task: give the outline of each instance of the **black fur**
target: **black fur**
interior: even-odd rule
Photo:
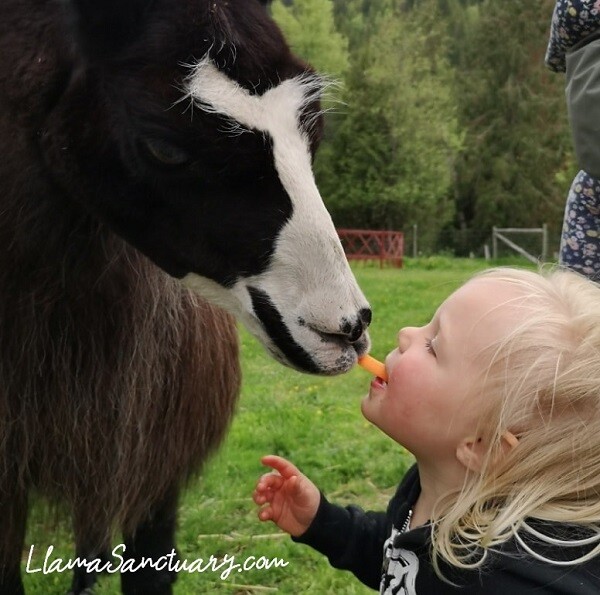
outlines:
[[[95,59],[122,49],[126,44],[131,43],[135,40],[143,29],[146,21],[146,16],[152,8],[154,0],[101,0],[73,0],[68,7],[77,41],[84,53]]]
[[[255,133],[232,137],[222,133],[223,121],[180,102],[189,65],[208,53],[219,67],[256,94],[306,69],[291,53],[260,0],[1,0],[0,11],[0,423],[0,593],[21,593],[19,573],[27,512],[27,495],[32,489],[71,508],[78,554],[91,555],[106,550],[114,533],[122,533],[133,551],[169,554],[174,542],[174,513],[178,489],[221,442],[233,413],[239,389],[236,328],[232,318],[183,289],[174,279],[193,271],[227,286],[240,276],[259,272],[269,260],[275,235],[290,215],[291,206],[274,170],[269,139]],[[122,583],[126,593],[170,593],[173,576],[129,576]],[[74,592],[83,592],[95,579],[80,573],[74,579]]]

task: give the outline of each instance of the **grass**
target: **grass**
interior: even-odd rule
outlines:
[[[304,375],[282,367],[269,358],[257,342],[241,328],[241,338],[244,382],[236,416],[226,442],[182,497],[179,520],[178,545],[181,558],[191,561],[201,558],[232,556],[239,562],[250,556],[281,559],[287,561],[287,567],[230,573],[226,578],[219,577],[225,566],[216,572],[180,573],[175,589],[177,595],[267,593],[336,593],[355,594],[372,593],[349,574],[332,569],[324,558],[307,547],[294,543],[271,523],[259,523],[251,496],[256,479],[264,470],[258,461],[263,454],[274,453],[288,457],[308,475],[332,500],[342,504],[355,503],[365,508],[383,509],[411,459],[410,455],[367,423],[360,414],[360,400],[368,389],[369,375],[357,368],[342,376],[323,378]],[[441,301],[476,271],[487,267],[484,261],[433,258],[407,262],[403,270],[361,264],[354,267],[357,278],[375,312],[371,330],[374,356],[381,358],[394,347],[397,330],[404,325],[421,325],[428,321]],[[66,521],[51,521],[38,502],[30,518],[24,558],[24,564],[31,544],[35,544],[34,566],[40,566],[48,544],[56,546],[56,556],[72,557],[71,536]],[[51,595],[65,592],[69,587],[70,573],[40,573],[24,576],[27,594]],[[96,592],[100,595],[120,593],[118,576],[103,576]]]

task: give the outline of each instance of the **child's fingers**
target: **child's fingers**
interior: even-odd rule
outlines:
[[[268,495],[269,497],[269,492],[265,490],[262,490],[257,487],[253,492],[252,496],[253,500],[257,505],[261,505],[266,503],[269,500]]]
[[[300,495],[301,490],[301,486],[298,475],[293,475],[287,482],[287,486],[286,486],[288,493],[293,497]]]
[[[274,473],[263,474],[259,480],[255,488],[262,491],[269,490],[276,490],[280,489],[283,484],[285,480],[281,475]]]
[[[264,465],[272,468],[282,475],[281,476],[287,479],[294,475],[298,475],[301,473],[292,463],[281,457],[274,455],[267,455],[262,457],[261,462]]]
[[[259,520],[263,521],[267,521],[272,520],[272,508],[269,506],[265,506],[267,507],[261,508],[258,512],[258,516]]]
[[[282,486],[285,480],[279,474],[270,473],[261,477],[256,485],[252,496],[255,503],[259,505],[272,501],[274,495]]]

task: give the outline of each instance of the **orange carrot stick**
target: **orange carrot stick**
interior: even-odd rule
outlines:
[[[365,355],[358,358],[358,364],[366,370],[371,373],[379,377],[387,382],[388,378],[386,370],[385,365],[381,362],[369,355]]]

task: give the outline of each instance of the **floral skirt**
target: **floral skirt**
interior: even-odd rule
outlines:
[[[596,280],[600,280],[600,180],[591,176],[584,171],[580,171],[575,178],[571,186],[567,200],[564,217],[561,240],[559,263]]]

